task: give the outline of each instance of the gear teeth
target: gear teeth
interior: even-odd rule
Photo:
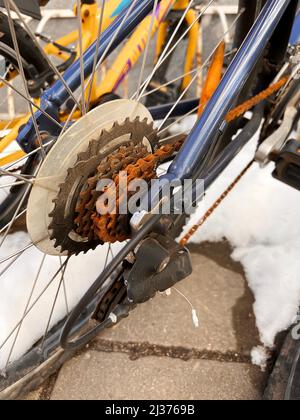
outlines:
[[[99,154],[103,143],[101,139],[105,139],[107,143],[124,134],[131,134],[131,140],[112,150],[112,155],[107,155],[95,169],[100,174],[105,173],[105,177],[114,179],[116,175],[114,172],[121,170],[122,167],[132,165],[138,158],[142,150],[141,146],[139,154],[135,147],[139,144],[142,146],[142,141],[141,134],[145,132],[145,135],[152,144],[158,137],[152,121],[151,123],[145,118],[142,120],[139,116],[132,121],[128,117],[120,123],[115,122],[109,130],[103,129],[99,134],[98,139],[92,139],[89,143],[87,150],[78,154],[75,166],[68,169],[65,182],[59,185],[59,190],[57,198],[53,199],[54,208],[49,215],[52,219],[48,229],[51,231],[51,240],[55,241],[54,248],[60,248],[60,252],[67,252],[73,255],[79,255],[82,251],[85,255],[89,250],[94,250],[99,245],[103,245],[105,242],[95,235],[95,229],[89,225],[92,219],[92,214],[96,215],[94,211],[95,201],[91,199],[85,206],[85,210],[77,211],[81,208],[75,208],[78,215],[73,222],[77,224],[78,228],[78,234],[88,238],[89,242],[79,243],[71,240],[68,236],[69,222],[65,220],[62,211],[69,189],[73,182],[75,167],[81,163],[83,169],[90,159]],[[101,176],[95,175],[94,177],[90,177],[87,182],[88,188],[80,194],[80,200],[86,201],[89,193],[94,198],[99,195],[99,192],[88,190],[92,188]],[[119,150],[117,157],[120,161],[118,166],[112,168],[114,153]],[[117,240],[114,234],[115,222],[111,227],[112,231],[108,232],[113,242]],[[138,138],[133,135],[137,129]],[[144,123],[144,127],[139,126]],[[112,167],[108,171],[107,167]],[[61,202],[60,195],[62,198],[63,202]]]

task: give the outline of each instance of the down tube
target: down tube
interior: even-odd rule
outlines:
[[[248,77],[261,55],[281,19],[291,0],[268,0],[266,4],[245,40],[232,62],[219,86],[198,122],[187,139],[183,147],[169,168],[168,173],[163,177],[172,180],[194,179],[201,176],[204,166],[205,159],[208,156],[215,138],[216,133],[220,130],[235,98],[238,96],[246,82]]]

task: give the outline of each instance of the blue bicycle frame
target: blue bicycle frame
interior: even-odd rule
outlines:
[[[217,90],[174,161],[165,176],[166,182],[201,177],[206,168],[207,158],[214,145],[216,136],[226,128],[225,117],[243,88],[248,78],[289,5],[292,0],[267,0],[265,5],[254,25],[232,62]],[[98,58],[100,59],[110,44],[107,56],[123,41],[152,10],[155,0],[140,0],[132,12],[128,13],[128,7],[124,9],[112,25],[103,34],[99,51]],[[41,100],[41,108],[58,121],[58,109],[70,96],[62,81],[57,81],[51,88],[44,93]],[[25,152],[30,152],[34,147],[34,141],[35,133],[33,124],[30,119],[27,125],[20,131],[17,141]],[[64,79],[73,92],[80,86],[80,63],[78,59],[64,74]],[[35,113],[40,130],[55,136],[59,135],[59,128],[39,111]],[[93,44],[86,52],[83,57],[85,78],[92,73],[96,44]],[[123,24],[123,30],[117,30]]]
[[[290,44],[292,45],[296,45],[300,43],[300,12],[298,12],[298,13],[295,20],[291,36],[290,40]]]

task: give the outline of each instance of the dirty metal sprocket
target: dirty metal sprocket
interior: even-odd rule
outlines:
[[[109,130],[103,130],[97,139],[90,141],[87,150],[80,153],[74,166],[69,169],[65,180],[60,186],[59,191],[54,201],[54,208],[50,215],[51,222],[49,226],[51,237],[55,242],[55,248],[60,247],[61,252],[67,251],[68,254],[77,254],[91,250],[104,243],[96,234],[93,228],[93,216],[95,216],[95,207],[97,199],[101,193],[96,191],[97,182],[101,179],[113,179],[124,169],[129,165],[148,155],[153,149],[158,140],[157,135],[152,123],[137,118],[132,121],[127,119],[121,124],[117,123]]]

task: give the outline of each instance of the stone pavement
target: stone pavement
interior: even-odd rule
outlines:
[[[197,310],[200,324],[197,329],[193,326],[190,307],[186,300],[176,291],[172,291],[171,296],[159,295],[151,301],[137,308],[130,317],[98,338],[82,353],[67,363],[56,376],[51,378],[40,390],[28,396],[29,399],[200,399],[261,399],[266,378],[264,374],[250,363],[250,350],[259,343],[252,307],[253,298],[246,284],[241,266],[231,261],[229,245],[224,244],[207,244],[191,247],[194,269],[192,276],[178,285],[178,289],[189,299]]]

